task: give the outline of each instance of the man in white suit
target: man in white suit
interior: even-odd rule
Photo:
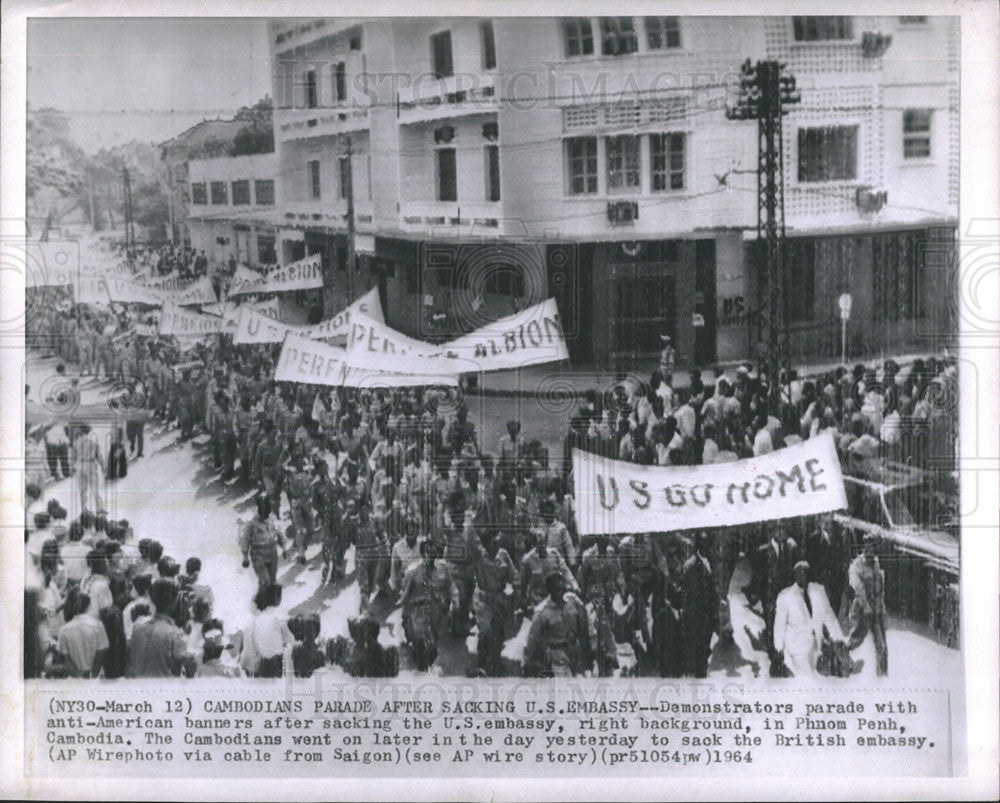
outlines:
[[[805,561],[799,561],[793,568],[794,583],[778,594],[774,627],[774,646],[776,651],[784,653],[785,664],[794,676],[805,677],[814,675],[817,661],[823,641],[823,626],[827,627],[831,640],[842,641],[843,635],[838,621],[832,610],[823,584],[809,582],[810,565]]]

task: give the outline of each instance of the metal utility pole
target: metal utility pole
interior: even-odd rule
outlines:
[[[756,278],[756,314],[751,325],[751,335],[756,341],[756,357],[767,373],[770,414],[780,415],[782,374],[786,377],[790,364],[788,290],[789,285],[785,255],[785,241],[782,117],[789,112],[786,106],[801,101],[794,77],[785,73],[785,64],[774,61],[759,61],[754,65],[748,58],[742,65],[738,100],[725,111],[728,120],[754,120],[758,121],[758,158],[757,181],[758,218],[755,256]]]
[[[97,231],[93,187],[92,177],[88,176],[87,179],[87,184],[89,207],[89,218],[92,231]]]
[[[348,245],[347,278],[348,304],[354,301],[354,290],[353,286],[356,263],[355,225],[352,152],[352,139],[346,138],[346,162],[342,160],[341,165],[342,170],[346,165],[346,174],[343,179],[346,185],[345,190],[347,198],[347,233]]]
[[[176,245],[174,203],[174,185],[171,166],[167,164],[167,171],[166,192],[168,208],[169,228],[169,236],[171,245]]]
[[[134,260],[136,243],[135,238],[133,212],[130,178],[128,169],[123,167],[123,187],[125,218],[126,253],[128,262],[131,264]]]

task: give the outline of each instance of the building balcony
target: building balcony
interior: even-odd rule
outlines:
[[[369,129],[369,113],[368,108],[348,103],[338,107],[278,109],[274,110],[274,127],[277,140],[282,142],[291,140],[340,135]]]
[[[347,218],[347,199],[336,199],[299,200],[282,202],[277,219],[285,226],[297,228],[317,228],[321,227],[346,232],[348,227]],[[362,201],[355,204],[355,229],[359,232],[374,232],[373,205],[371,201]]]
[[[361,24],[361,20],[346,18],[318,18],[309,20],[286,20],[287,24],[274,23],[270,31],[270,42],[274,55],[280,55],[294,49],[305,47],[326,38],[357,27]]]
[[[499,107],[495,92],[494,77],[492,73],[460,74],[436,80],[429,75],[416,76],[413,85],[399,89],[397,111],[400,124],[409,124],[488,113],[495,113]]]
[[[455,202],[422,201],[418,202],[402,202],[400,206],[400,225],[403,231],[417,233],[435,233],[449,235],[467,234],[471,233],[477,235],[503,234],[508,227],[504,225],[502,204],[498,202],[461,203]]]

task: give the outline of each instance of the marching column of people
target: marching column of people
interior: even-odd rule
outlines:
[[[67,332],[65,317],[75,317],[74,348],[59,355],[110,377],[128,377],[131,396],[123,411],[131,453],[142,454],[142,409],[185,439],[207,433],[214,469],[257,492],[257,514],[238,534],[245,567],[257,574],[259,611],[271,611],[282,558],[306,563],[311,545],[319,542],[323,585],[344,581],[351,557],[361,596],[359,635],[366,637],[398,605],[413,664],[421,671],[433,665],[441,640],[476,636],[475,672],[492,676],[519,671],[544,676],[591,673],[607,677],[631,652],[637,673],[705,677],[714,640],[733,641],[730,584],[742,556],[751,573],[742,591],[765,624],[754,645],[770,654],[772,674],[849,673],[844,655],[867,638],[875,641],[879,674],[886,672],[884,581],[872,543],[857,558],[820,517],[702,532],[647,533],[619,538],[579,536],[575,531],[569,450],[574,447],[646,465],[692,465],[757,456],[833,428],[844,465],[858,472],[882,457],[922,458],[941,451],[945,428],[934,400],[954,383],[953,364],[917,361],[900,383],[896,364],[887,360],[880,378],[863,366],[804,381],[790,373],[781,409],[769,408],[767,383],[743,366],[732,381],[720,371],[711,387],[696,372],[685,387],[673,387],[673,354],[666,354],[647,384],[606,394],[590,393],[569,422],[562,459],[552,459],[540,440],[523,437],[520,422],[511,420],[495,451],[486,451],[468,411],[453,393],[433,388],[378,390],[310,387],[272,381],[279,345],[234,345],[223,335],[190,345],[134,332],[138,318],[127,311],[52,303],[29,332],[29,345],[42,350]],[[72,464],[79,480],[81,513],[101,508],[93,478],[104,467],[86,432],[69,432],[56,423],[45,436],[45,464],[54,480]],[[173,651],[177,634],[161,622],[154,643]],[[164,617],[150,589],[149,600],[131,608]],[[394,662],[388,655],[367,671],[385,672]],[[845,610],[846,635],[829,613]],[[94,630],[83,620],[71,632]],[[76,672],[107,671],[73,664]]]

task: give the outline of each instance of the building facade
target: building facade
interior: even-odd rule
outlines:
[[[224,264],[232,258],[237,262],[257,266],[278,264],[280,260],[277,250],[275,177],[277,172],[277,155],[266,154],[191,160],[187,162],[189,209],[187,222],[191,247],[198,252],[204,252],[210,264]]]
[[[550,296],[556,296],[575,363],[613,369],[655,356],[662,334],[672,334],[681,364],[702,365],[747,358],[752,354],[757,210],[757,125],[727,120],[743,60],[778,59],[797,80],[802,99],[782,121],[793,359],[833,358],[841,353],[837,298],[848,290],[855,296],[847,344],[849,355],[931,348],[950,331],[947,293],[958,200],[958,22],[946,17],[507,17],[487,18],[274,20],[270,24],[278,165],[279,251],[283,257],[323,252],[328,312],[377,283],[389,325],[421,337],[457,334]],[[445,333],[428,323],[440,311],[449,313]]]

